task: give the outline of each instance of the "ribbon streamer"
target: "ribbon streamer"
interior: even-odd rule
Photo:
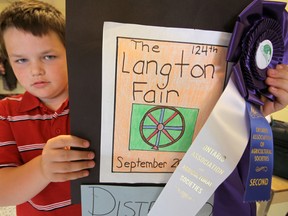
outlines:
[[[247,128],[247,124],[248,120],[245,116],[245,102],[236,87],[231,77],[225,89],[203,127],[197,136],[180,163],[170,178],[147,216],[157,216],[161,215],[170,216],[176,216],[196,215],[209,198],[211,197],[217,188],[231,173],[237,165],[246,147],[248,141],[249,135]]]

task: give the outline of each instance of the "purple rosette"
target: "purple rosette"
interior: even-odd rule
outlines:
[[[271,100],[274,100],[274,96],[268,92],[268,86],[264,83],[267,76],[267,70],[274,67],[280,63],[288,63],[287,48],[288,50],[287,23],[287,13],[285,9],[286,4],[287,3],[257,0],[251,3],[239,16],[233,31],[227,55],[227,61],[234,62],[233,68],[236,84],[242,96],[248,101],[257,105],[264,105],[260,98],[263,96]]]

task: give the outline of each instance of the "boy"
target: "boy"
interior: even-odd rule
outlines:
[[[89,151],[82,151],[68,150],[72,147],[89,148],[89,141],[69,135],[69,120],[68,91],[68,80],[65,43],[65,22],[61,13],[49,4],[38,1],[25,0],[13,3],[2,12],[0,19],[1,45],[10,62],[16,76],[21,85],[25,88],[26,92],[15,97],[7,98],[0,103],[0,205],[17,205],[17,215],[22,216],[50,215],[73,216],[81,215],[80,205],[71,205],[69,180],[85,177],[89,174],[88,169],[94,167],[94,153]]]

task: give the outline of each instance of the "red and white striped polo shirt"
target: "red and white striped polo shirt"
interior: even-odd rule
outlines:
[[[62,105],[57,111],[53,111],[46,107],[40,100],[26,91],[24,94],[6,98],[0,101],[0,168],[7,167],[16,167],[26,163],[35,157],[41,154],[43,148],[48,139],[60,135],[69,134],[70,130],[69,119],[69,111],[68,100],[62,104]],[[62,216],[71,215],[76,216],[81,215],[80,205],[71,205],[70,188],[70,182],[66,182],[62,183],[51,183],[42,191],[32,199],[25,203],[17,206],[17,216],[41,216],[45,215]]]

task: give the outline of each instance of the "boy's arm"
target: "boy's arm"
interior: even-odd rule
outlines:
[[[0,206],[17,205],[29,200],[36,195],[46,187],[50,182],[46,179],[44,177],[41,170],[41,155],[23,165],[18,167],[14,167],[4,168],[0,169]]]
[[[89,174],[87,169],[94,167],[95,163],[93,161],[94,153],[87,151],[64,150],[67,146],[72,147],[85,148],[89,147],[89,143],[82,139],[72,136],[66,135],[62,135],[49,140],[45,146],[41,155],[33,159],[27,163],[18,167],[0,169],[0,206],[11,205],[16,205],[29,200],[40,192],[51,182],[61,182],[76,179],[87,176]]]
[[[288,65],[282,64],[278,64],[275,69],[269,69],[267,73],[267,75],[266,84],[270,86],[269,88],[269,92],[273,94],[276,98],[276,100],[272,102],[273,101],[266,100],[265,103],[262,108],[262,113],[263,111],[264,116],[266,116],[272,113],[280,110],[284,108],[288,105]]]

